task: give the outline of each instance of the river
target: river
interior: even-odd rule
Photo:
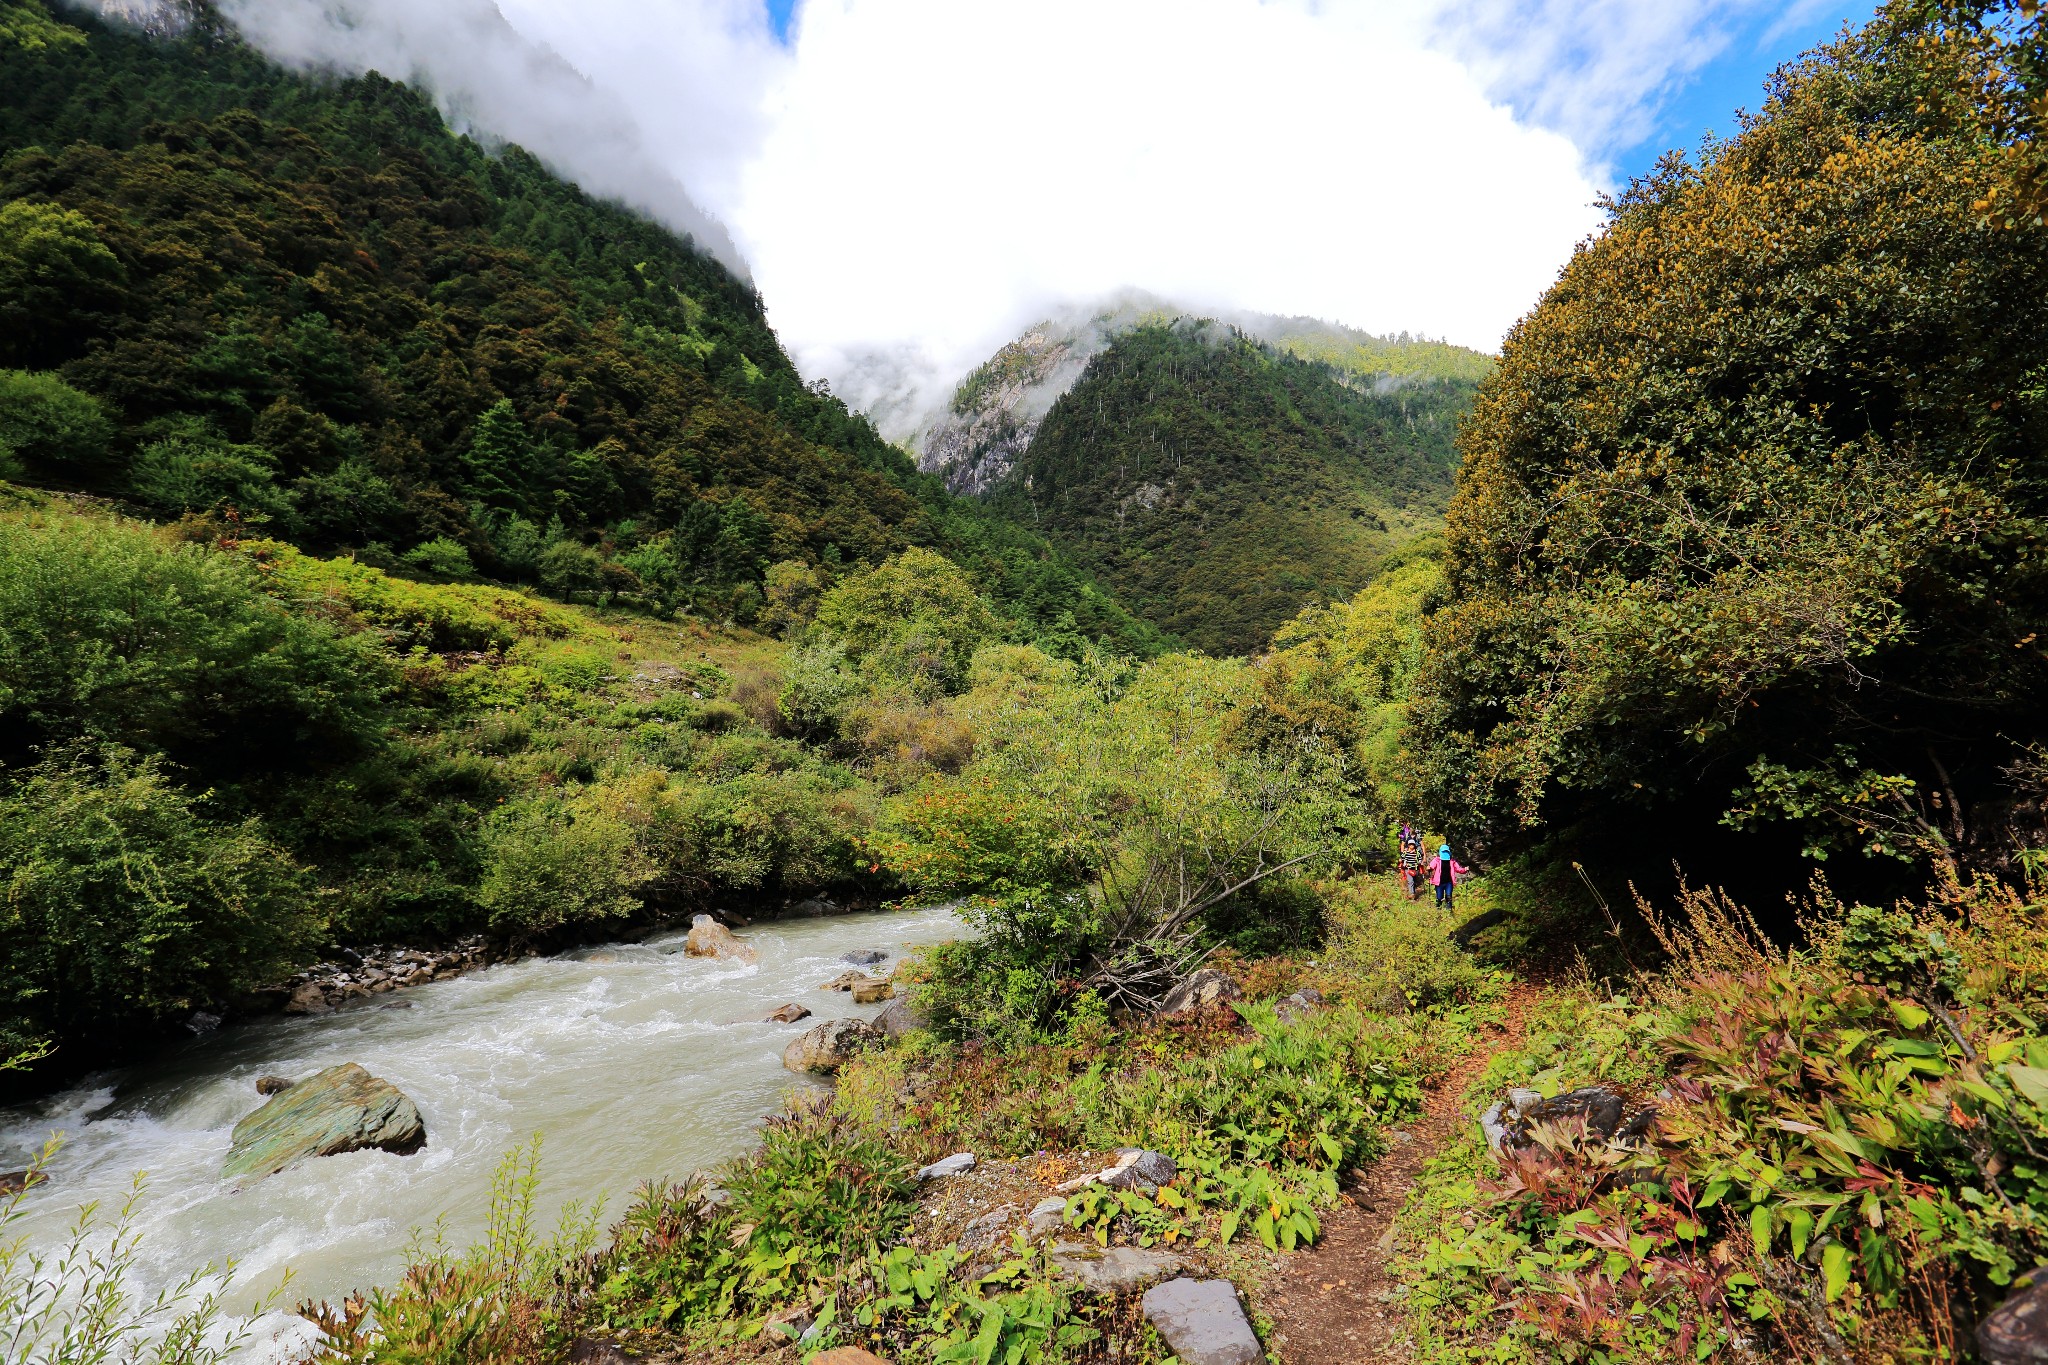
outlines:
[[[741,1151],[790,1086],[818,1084],[783,1071],[779,1056],[788,1041],[823,1019],[881,1012],[818,986],[847,968],[840,955],[864,948],[890,952],[885,974],[908,948],[958,936],[963,930],[949,908],[766,922],[741,933],[760,955],[753,965],[683,956],[683,933],[510,963],[363,1002],[325,1016],[268,1018],[219,1032],[133,1070],[102,1074],[28,1108],[0,1111],[0,1170],[20,1168],[53,1131],[66,1135],[46,1183],[30,1192],[23,1232],[37,1248],[57,1245],[83,1201],[118,1207],[136,1171],[148,1172],[148,1193],[139,1210],[141,1288],[152,1292],[208,1261],[239,1261],[234,1302],[245,1303],[291,1270],[290,1298],[330,1298],[394,1277],[410,1233],[444,1218],[450,1242],[466,1243],[482,1228],[491,1173],[506,1150],[542,1133],[541,1208],[549,1220],[564,1201],[606,1197],[614,1215],[640,1181],[681,1176]],[[365,1152],[306,1161],[237,1192],[218,1178],[233,1124],[261,1103],[253,1084],[265,1073],[297,1078],[349,1060],[394,1083],[416,1102],[429,1130],[426,1148],[411,1157]],[[253,1325],[261,1342],[300,1337],[295,1320],[279,1312]],[[747,1022],[790,1000],[816,1013],[795,1026]]]

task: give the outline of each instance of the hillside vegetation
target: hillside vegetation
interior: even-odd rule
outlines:
[[[1026,533],[988,521],[915,476],[907,457],[790,365],[751,288],[685,240],[559,181],[514,147],[497,156],[450,132],[424,97],[376,76],[336,83],[283,73],[248,49],[203,5],[181,37],[149,37],[73,15],[56,25],[37,0],[9,0],[13,39],[0,42],[0,442],[17,477],[119,497],[164,517],[190,516],[388,564],[404,559],[455,576],[473,573],[746,621],[759,609],[766,564],[872,562],[914,544],[940,546],[970,565],[1008,610],[1143,651],[1155,638]]]
[[[1359,391],[1328,365],[1295,359],[1214,323],[1184,322],[1139,327],[1112,340],[1050,411],[990,503],[1015,521],[1041,530],[1148,620],[1192,645],[1220,655],[1254,650],[1310,600],[1345,597],[1362,585],[1386,552],[1433,524],[1449,496],[1454,425],[1468,393],[1454,386],[1418,385],[1383,393]]]

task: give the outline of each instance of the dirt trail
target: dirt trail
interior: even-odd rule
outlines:
[[[1519,1043],[1536,988],[1518,984],[1509,995],[1500,1025],[1480,1036],[1471,1052],[1425,1096],[1423,1115],[1400,1131],[1407,1135],[1323,1216],[1321,1238],[1313,1248],[1284,1259],[1260,1297],[1259,1307],[1276,1323],[1272,1345],[1285,1365],[1405,1365],[1411,1360],[1403,1310],[1391,1293],[1397,1285],[1386,1264],[1393,1253],[1393,1222],[1424,1165],[1469,1120],[1463,1112],[1463,1097],[1495,1052]]]

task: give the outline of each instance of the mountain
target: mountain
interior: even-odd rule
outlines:
[[[1042,532],[1157,627],[1214,654],[1251,652],[1311,600],[1347,596],[1363,585],[1385,554],[1439,522],[1452,483],[1454,423],[1470,402],[1471,384],[1453,379],[1375,384],[1325,362],[1306,360],[1212,319],[1142,323],[1109,339],[1036,423],[1007,473],[991,481],[988,503],[1010,519]],[[1025,390],[1033,362],[1052,380],[1073,358],[1047,347],[1035,362],[1010,357],[1007,388]]]
[[[1202,313],[1132,290],[1086,310],[1036,324],[959,382],[944,410],[929,415],[911,439],[920,470],[939,476],[954,493],[977,495],[993,490],[1015,465],[1051,405],[1078,380],[1088,361],[1129,329],[1186,316],[1206,315],[1293,355],[1330,364],[1348,384],[1382,390],[1419,382],[1449,384],[1469,393],[1494,365],[1493,357],[1451,343],[1403,335],[1380,336],[1319,319],[1232,311]]]
[[[344,81],[287,73],[251,49],[204,3],[151,32],[66,11],[62,23],[38,0],[0,0],[0,475],[110,497],[209,534],[255,526],[314,550],[636,599],[749,620],[770,562],[871,562],[914,544],[955,557],[1029,627],[1058,624],[1142,653],[1157,639],[1030,532],[951,499],[857,413],[804,381],[783,350],[752,287],[692,241],[564,182],[516,146],[494,152],[454,132],[421,94],[374,74]]]

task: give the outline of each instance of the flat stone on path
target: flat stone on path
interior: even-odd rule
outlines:
[[[1247,1320],[1233,1284],[1226,1280],[1198,1281],[1182,1277],[1157,1286],[1146,1293],[1141,1304],[1148,1319],[1184,1365],[1259,1365],[1265,1354]]]
[[[221,1175],[227,1179],[268,1176],[303,1158],[374,1148],[406,1156],[421,1149],[426,1140],[425,1125],[414,1103],[397,1088],[352,1062],[325,1069],[283,1090],[236,1124]]]
[[[865,1350],[854,1347],[838,1347],[820,1353],[811,1357],[807,1365],[891,1365],[888,1361]]]
[[[1064,1224],[1067,1200],[1057,1194],[1045,1198],[1035,1205],[1028,1216],[1026,1227],[1027,1237],[1035,1240],[1061,1228]]]
[[[1079,1282],[1084,1291],[1102,1297],[1116,1297],[1131,1293],[1180,1272],[1185,1266],[1183,1259],[1170,1253],[1125,1246],[1105,1248],[1086,1243],[1055,1243],[1049,1254],[1053,1265]]]
[[[914,1176],[919,1182],[935,1179],[941,1179],[964,1174],[973,1169],[977,1159],[973,1152],[960,1152],[919,1169]]]

